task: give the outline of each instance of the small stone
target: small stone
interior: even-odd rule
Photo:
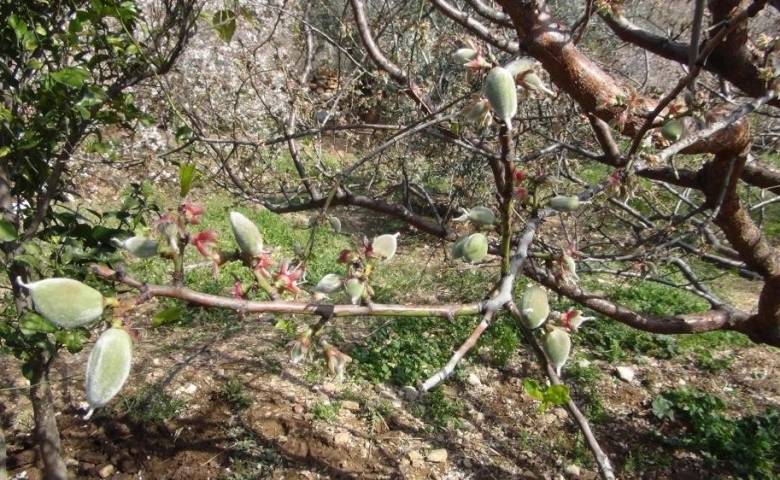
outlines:
[[[103,466],[98,472],[98,475],[102,478],[104,479],[110,477],[114,472],[114,466],[110,464]]]
[[[349,432],[339,432],[334,436],[334,440],[333,441],[335,446],[346,445],[350,440],[351,436]]]
[[[415,387],[411,386],[405,386],[402,390],[403,395],[404,399],[408,401],[412,401],[416,400],[419,396],[419,392],[418,391]]]
[[[411,464],[411,466],[415,468],[419,468],[423,462],[423,458],[422,454],[416,451],[410,451],[407,455]]]
[[[557,417],[560,419],[566,419],[568,416],[568,412],[563,408],[555,408],[552,413]]]
[[[678,384],[681,385],[685,385],[688,383],[683,379],[682,378],[678,380]]]
[[[467,383],[475,387],[480,386],[482,385],[481,381],[477,375],[473,373],[470,373],[466,379]]]
[[[473,463],[472,462],[469,458],[465,458],[463,461],[463,467],[469,469],[473,467]]]
[[[321,387],[321,391],[325,393],[331,394],[335,392],[336,390],[336,386],[334,383],[330,382],[325,382]]]
[[[564,470],[565,473],[570,476],[575,478],[579,477],[581,472],[581,468],[576,465],[572,464],[567,466]]]
[[[356,411],[360,410],[360,406],[358,402],[346,400],[341,403],[341,407],[344,409],[352,411]]]
[[[446,449],[436,449],[431,451],[426,458],[428,462],[435,463],[442,463],[446,461],[448,454]]]
[[[616,369],[617,374],[620,379],[628,383],[631,383],[635,375],[635,371],[633,367],[627,366],[617,366]]]

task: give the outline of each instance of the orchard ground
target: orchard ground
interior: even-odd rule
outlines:
[[[187,306],[183,319],[152,329],[148,320],[170,303],[152,300],[133,314],[138,333],[131,376],[120,395],[88,421],[83,420],[83,375],[94,335],[81,353],[58,357],[52,375],[64,456],[74,478],[155,479],[346,478],[473,479],[596,478],[597,473],[581,435],[562,408],[552,407],[545,411],[523,390],[524,379],[543,381],[543,373],[511,322],[500,317],[479,345],[444,384],[418,400],[405,397],[403,387],[424,379],[443,365],[479,320],[336,318],[331,335],[342,350],[354,357],[345,382],[337,384],[324,367],[321,356],[311,363],[292,365],[286,349],[294,328],[314,319],[254,316]],[[658,336],[636,332],[605,319],[586,323],[575,337],[575,353],[562,376],[617,470],[618,478],[769,478],[780,473],[780,352],[773,348],[754,345],[738,334],[720,333],[681,337]],[[480,298],[498,270],[494,264],[478,268],[445,260],[443,246],[388,219],[370,218],[360,211],[338,211],[345,232],[328,240],[332,249],[351,245],[360,235],[401,232],[399,251],[376,288],[381,301],[397,303],[428,303]],[[2,404],[11,478],[43,479],[32,433],[32,412],[17,362],[4,356]],[[691,301],[654,286],[619,284],[604,278],[587,280],[650,309],[691,309]],[[99,170],[92,178],[105,178],[80,192],[96,207],[111,208],[120,181]],[[722,277],[720,291],[746,309],[755,303],[757,284],[735,277]],[[202,194],[215,217],[238,206],[222,194]],[[229,295],[229,285],[208,284],[209,268],[190,270],[194,288],[211,288]],[[145,263],[133,266],[136,277],[165,281],[163,264]],[[308,235],[306,230],[294,231],[306,218],[281,216],[274,228],[287,235]],[[173,185],[155,187],[158,198],[175,198]]]

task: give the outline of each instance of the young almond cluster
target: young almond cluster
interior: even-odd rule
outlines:
[[[568,360],[572,345],[570,332],[576,332],[581,324],[585,321],[594,319],[591,317],[583,317],[579,310],[571,309],[561,315],[559,320],[560,326],[547,323],[542,341],[542,347],[550,364],[556,371],[557,375],[561,376],[561,370]],[[536,330],[547,322],[550,312],[550,308],[546,290],[542,287],[534,285],[526,288],[520,301],[519,306],[521,321],[525,327],[531,330]]]
[[[89,326],[96,322],[103,314],[105,307],[119,307],[117,299],[104,297],[99,291],[76,280],[65,278],[51,278],[25,284],[18,278],[17,283],[29,290],[35,311],[54,325],[66,330],[72,330]],[[131,368],[133,340],[129,332],[123,328],[121,320],[116,320],[114,325],[102,333],[95,344],[89,357],[86,374],[85,391],[89,409],[84,419],[89,419],[96,408],[104,407],[121,389],[128,377]]]
[[[473,95],[462,113],[468,123],[473,123],[479,130],[488,127],[492,121],[492,113],[511,130],[512,119],[517,112],[518,104],[518,94],[517,87],[521,88],[524,95],[535,93],[541,93],[555,97],[555,93],[546,86],[535,70],[538,64],[535,59],[528,57],[520,57],[501,67],[491,54],[486,58],[480,49],[471,40],[467,40],[468,47],[457,49],[452,56],[454,61],[463,65],[466,69],[477,72],[487,71],[481,94]]]

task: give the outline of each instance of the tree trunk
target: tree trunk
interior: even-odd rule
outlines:
[[[39,352],[37,357],[34,361],[30,392],[30,396],[33,406],[35,425],[35,437],[39,445],[40,451],[44,466],[44,478],[51,480],[68,480],[66,465],[60,453],[61,445],[49,381],[49,365],[43,352]]]

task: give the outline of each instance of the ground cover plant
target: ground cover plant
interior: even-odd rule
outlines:
[[[178,1],[155,3],[65,2],[2,3],[9,14],[2,34],[7,53],[3,81],[10,91],[3,108],[0,232],[7,285],[2,336],[3,350],[17,358],[30,387],[34,424],[46,478],[68,478],[48,376],[66,351],[78,355],[86,339],[97,339],[85,364],[86,417],[100,414],[131,381],[139,327],[174,328],[216,320],[215,343],[261,320],[273,322],[276,341],[268,349],[230,357],[283,373],[281,360],[257,360],[273,349],[288,351],[291,362],[309,367],[304,380],[393,385],[415,418],[429,421],[419,433],[466,428],[483,405],[478,397],[447,391],[448,383],[482,385],[461,367],[471,356],[500,370],[521,354],[525,362],[497,390],[529,401],[545,441],[516,426],[518,419],[491,404],[501,428],[494,435],[518,437],[518,447],[500,452],[514,465],[487,472],[499,477],[529,460],[527,453],[545,447],[548,465],[564,450],[604,478],[615,478],[619,468],[638,476],[668,448],[697,450],[708,468],[726,468],[730,475],[772,476],[776,440],[771,393],[760,404],[769,410],[721,413],[728,404],[714,395],[671,390],[639,403],[661,422],[685,421],[686,432],[646,438],[653,451],[641,459],[618,441],[604,448],[597,434],[620,430],[592,364],[599,362],[643,364],[685,358],[710,375],[734,369],[741,357],[728,351],[748,343],[780,346],[777,289],[780,259],[772,242],[776,197],[777,37],[776,2],[697,2],[681,20],[652,9],[598,1],[578,7],[534,2],[386,3],[371,5],[355,0],[340,5],[204,5]],[[151,181],[137,181],[118,210],[77,209],[64,195],[78,186],[74,155],[121,165],[138,145],[121,139],[121,128],[139,132],[148,146],[175,188],[162,206],[150,201]],[[124,411],[140,424],[169,424],[185,407],[161,387],[126,397]],[[280,458],[243,422],[227,434],[239,461],[259,454],[265,476]],[[313,400],[305,408],[291,398],[293,413],[317,424],[335,424],[354,399]],[[213,401],[243,412],[234,421],[258,414],[233,375],[215,392]],[[731,288],[740,278],[751,278],[756,291],[746,302],[734,302]],[[171,438],[203,441],[195,424],[176,428]],[[242,201],[205,204],[213,185]],[[741,460],[727,440],[744,438],[754,454]],[[670,26],[663,33],[633,20],[656,16]],[[381,217],[378,232],[353,223],[354,217]],[[600,65],[604,47],[620,45],[625,54]],[[630,385],[638,367],[620,365],[615,372]],[[303,458],[320,447],[307,443],[303,453],[291,447],[285,458]],[[401,261],[415,249],[434,251],[426,260]],[[302,428],[299,423],[266,423],[287,434]],[[376,403],[371,424],[386,422],[387,409]],[[441,449],[432,449],[426,461],[441,464]],[[651,63],[667,80],[650,79]],[[418,468],[422,457],[408,455],[408,465]],[[298,214],[287,224],[278,223],[282,214]],[[746,379],[722,390],[737,393]],[[753,381],[769,377],[747,368]],[[649,390],[660,380],[646,372]]]

